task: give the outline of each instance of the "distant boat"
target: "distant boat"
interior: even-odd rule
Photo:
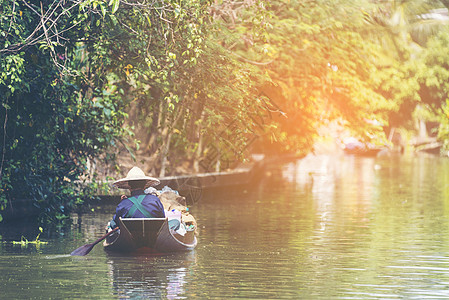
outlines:
[[[195,236],[195,230],[191,228],[182,235],[171,229],[167,218],[119,218],[118,224],[120,229],[106,238],[104,242],[104,249],[108,251],[121,252],[132,252],[140,250],[147,250],[150,252],[162,253],[184,251],[189,251],[194,249],[197,244],[197,240]]]
[[[383,149],[381,148],[370,148],[356,149],[352,149],[344,148],[343,151],[347,154],[363,156],[377,156],[377,154]]]
[[[439,155],[441,154],[441,150],[443,146],[443,144],[438,142],[433,142],[435,143],[431,143],[419,146],[416,151],[421,152],[425,152],[430,154]]]
[[[369,144],[366,144],[359,141],[355,138],[352,137],[350,138],[345,139],[343,146],[343,150],[345,154],[357,155],[362,156],[377,156],[377,155],[380,151],[384,149],[384,147],[377,147],[373,145]]]

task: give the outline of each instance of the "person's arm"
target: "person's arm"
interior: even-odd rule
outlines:
[[[118,222],[118,218],[121,217],[125,216],[128,210],[126,206],[126,201],[123,201],[123,200],[127,198],[126,196],[122,195],[122,200],[117,206],[116,209],[116,213],[115,213],[111,222],[111,228],[115,228],[117,226]],[[115,226],[112,226],[113,225]]]
[[[108,228],[113,229],[116,227],[117,227],[116,216],[115,214],[112,219],[108,224]]]

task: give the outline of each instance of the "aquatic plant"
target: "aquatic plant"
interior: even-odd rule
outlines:
[[[39,238],[42,232],[43,232],[43,228],[41,227],[39,227],[39,231],[40,231],[38,235],[36,236],[35,240],[29,241],[22,235],[21,240],[19,241],[12,241],[12,244],[24,246],[26,246],[29,244],[34,244],[38,247],[41,244],[48,244],[48,242],[46,242],[39,240]]]

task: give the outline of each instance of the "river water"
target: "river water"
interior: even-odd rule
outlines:
[[[36,226],[0,226],[0,299],[206,299],[226,299],[233,298],[258,299],[449,299],[449,159],[429,156],[401,156],[368,158],[349,156],[323,156],[307,156],[297,161],[268,167],[259,185],[243,190],[230,190],[220,193],[205,195],[190,208],[199,225],[198,247],[192,252],[155,256],[138,255],[124,256],[107,254],[99,244],[86,257],[72,257],[67,254],[82,245],[93,241],[104,234],[104,226],[114,212],[114,205],[106,203],[92,207],[92,212],[74,218],[73,230],[63,233],[42,234],[41,240],[49,244],[20,246],[10,243],[24,235],[31,241],[37,234]]]

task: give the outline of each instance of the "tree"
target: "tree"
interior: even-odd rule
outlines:
[[[36,4],[23,1],[5,0],[1,2],[0,33],[3,43],[0,53],[0,93],[2,102],[0,139],[2,143],[0,169],[0,208],[4,209],[8,205],[14,208],[15,202],[21,199],[31,199],[41,212],[41,220],[55,221],[66,218],[72,209],[93,193],[88,191],[92,186],[85,186],[82,181],[86,171],[88,160],[100,154],[116,140],[123,132],[121,125],[123,120],[121,93],[114,84],[114,74],[103,72],[111,63],[106,57],[92,56],[86,59],[86,50],[93,44],[89,38],[95,31],[102,15],[90,8],[91,1],[42,1]]]
[[[383,49],[383,54],[374,57],[374,62],[377,66],[377,71],[373,73],[373,81],[377,92],[396,103],[396,109],[392,110],[389,116],[390,127],[398,127],[402,126],[410,129],[414,127],[412,115],[418,103],[423,100],[422,97],[425,92],[419,78],[426,67],[419,58],[427,49],[427,40],[438,33],[448,22],[441,10],[445,4],[444,1],[426,1],[393,0],[376,3],[365,11],[366,20],[371,26],[366,27],[364,34],[370,39],[374,39]]]
[[[220,45],[223,38],[222,26],[211,20],[208,10],[209,1],[187,1],[180,4],[176,1],[168,1],[162,19],[157,10],[149,10],[144,6],[133,6],[129,9],[119,8],[115,15],[119,21],[114,28],[118,32],[122,32],[128,38],[111,41],[112,51],[124,70],[128,68],[121,85],[129,85],[125,88],[127,97],[131,99],[129,126],[134,126],[137,137],[141,137],[139,147],[134,148],[137,162],[146,164],[146,171],[161,176],[178,172],[177,166],[183,164],[195,172],[214,170],[222,163],[221,168],[227,168],[236,163],[244,157],[243,152],[247,145],[255,128],[261,125],[254,120],[263,104],[253,100],[261,97],[254,86],[260,76],[257,69],[249,64],[240,61]],[[137,29],[129,32],[128,28]]]
[[[259,72],[268,74],[271,79],[258,87],[260,92],[270,99],[270,114],[272,118],[263,139],[258,144],[259,150],[275,153],[308,153],[313,147],[318,128],[336,119],[341,119],[345,126],[367,140],[375,134],[382,135],[381,128],[371,126],[369,120],[385,121],[387,112],[394,108],[394,104],[383,97],[373,89],[370,76],[375,67],[370,57],[379,54],[379,48],[363,39],[364,16],[360,9],[360,3],[317,1],[312,2],[296,1],[264,1],[265,6],[250,6],[247,13],[241,13],[242,19],[228,24],[228,30],[241,33],[239,39],[224,45],[242,60],[253,64],[259,67]],[[254,30],[254,19],[261,15],[261,9],[266,11],[263,20],[266,31],[258,32]]]
[[[448,83],[449,79],[449,31],[441,31],[438,35],[429,39],[427,46],[420,57],[421,67],[417,75],[417,79],[420,86],[419,92],[421,101],[420,104],[433,114],[439,118],[440,124],[438,131],[438,139],[443,142],[445,151],[449,150],[449,118],[448,111],[449,87]]]

